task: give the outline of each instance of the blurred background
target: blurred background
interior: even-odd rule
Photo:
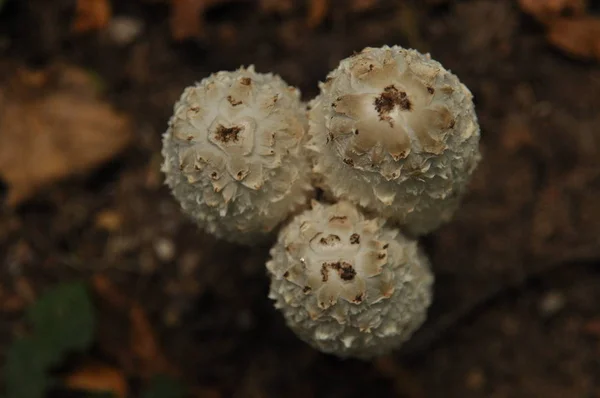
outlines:
[[[217,398],[324,397],[600,397],[600,2],[581,0],[237,0],[0,0],[0,354],[2,358],[2,398],[74,397]],[[264,269],[268,249],[239,247],[206,237],[184,216],[164,185],[160,169],[161,136],[181,90],[211,73],[254,63],[258,72],[274,72],[302,90],[304,100],[316,96],[318,84],[339,61],[366,46],[401,45],[429,53],[457,75],[473,91],[481,126],[483,159],[455,221],[422,240],[436,271],[435,301],[426,324],[399,353],[372,362],[344,361],[318,353],[294,337],[267,298],[268,282]]]

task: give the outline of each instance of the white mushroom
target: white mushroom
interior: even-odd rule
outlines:
[[[186,89],[174,108],[174,113],[163,139],[163,170],[166,174],[166,181],[185,212],[193,218],[200,226],[218,237],[237,242],[251,244],[264,239],[286,218],[305,204],[312,189],[309,179],[309,167],[304,155],[302,145],[306,129],[305,107],[300,101],[300,94],[297,89],[289,86],[278,76],[271,74],[259,74],[251,67],[233,72],[219,72]]]
[[[480,133],[470,91],[452,74],[436,61],[414,50],[385,46],[381,48],[367,48],[357,54],[342,61],[337,69],[330,73],[325,83],[320,83],[321,94],[312,101],[309,116],[309,148],[312,152],[313,170],[325,191],[335,198],[348,200],[401,225],[409,232],[416,235],[428,233],[452,217],[468,182],[480,158],[478,146]]]
[[[416,241],[407,239],[396,229],[385,228],[383,219],[366,219],[353,204],[342,202],[333,205],[324,205],[314,202],[312,209],[297,216],[280,231],[278,241],[271,250],[271,259],[266,265],[271,278],[270,297],[282,312],[290,328],[302,339],[321,351],[343,357],[368,358],[386,353],[402,345],[424,321],[432,298],[431,288],[433,281],[427,258],[419,249]]]

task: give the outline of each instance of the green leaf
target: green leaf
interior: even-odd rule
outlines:
[[[4,371],[7,398],[43,398],[52,381],[47,374],[51,367],[58,364],[69,351],[87,349],[92,343],[95,325],[95,320],[91,301],[84,283],[65,283],[57,286],[43,294],[28,310],[26,316],[33,326],[34,332],[31,336],[14,341],[7,349]]]
[[[185,395],[185,389],[178,381],[171,378],[167,376],[161,375],[153,378],[142,394],[142,398],[183,398]]]
[[[62,284],[48,291],[40,297],[38,301],[30,307],[27,313],[27,317],[34,327],[35,334],[46,345],[46,349],[51,355],[52,363],[56,363],[66,351],[87,349],[91,345],[94,336],[95,322],[93,307],[84,282]]]
[[[30,337],[18,340],[14,342],[9,346],[7,351],[4,372],[4,378],[6,386],[6,396],[12,398],[42,398],[50,383],[45,371],[49,365],[47,355],[39,355],[40,343],[34,338]]]

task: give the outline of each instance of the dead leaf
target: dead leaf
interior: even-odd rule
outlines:
[[[576,57],[587,58],[595,58],[600,61],[600,18],[591,16],[583,16],[576,18],[562,18],[554,21],[549,25],[548,38],[549,42],[558,48]]]
[[[171,5],[170,28],[173,39],[178,40],[184,40],[189,38],[200,37],[204,36],[204,13],[210,8],[216,5],[237,1],[235,0],[170,0]]]
[[[143,309],[139,304],[135,303],[131,308],[129,314],[131,326],[130,335],[130,343],[133,352],[137,357],[139,361],[139,372],[142,377],[147,378],[160,374],[176,375],[174,368],[167,360],[159,346],[154,330]]]
[[[583,332],[586,334],[591,336],[600,338],[600,318],[596,319],[592,319],[585,323],[583,327]]]
[[[351,10],[355,12],[363,12],[371,9],[375,7],[379,1],[380,0],[353,0],[351,3]]]
[[[109,0],[77,0],[75,19],[72,26],[72,30],[77,33],[82,33],[94,30],[98,30],[106,27],[111,17],[111,6]]]
[[[96,293],[110,305],[115,308],[126,311],[129,321],[129,328],[128,345],[115,353],[121,366],[127,373],[131,373],[144,379],[148,379],[157,375],[169,375],[177,378],[180,373],[174,365],[168,361],[160,345],[154,329],[141,305],[125,295],[104,275],[98,274],[92,278],[92,285]]]
[[[285,14],[290,13],[293,9],[294,4],[292,0],[260,0],[260,7],[262,12],[268,14]]]
[[[584,15],[586,13],[587,5],[587,0],[519,0],[519,5],[524,12],[532,16],[542,23],[548,23],[554,19],[569,16],[571,17]]]
[[[126,379],[122,372],[117,369],[102,364],[90,363],[76,370],[64,378],[64,385],[69,389],[93,392],[110,392],[119,398],[124,398],[128,396],[128,388]]]
[[[97,274],[92,277],[92,286],[95,292],[103,299],[107,302],[113,307],[121,309],[124,308],[129,308],[131,304],[130,300],[116,288],[109,278],[101,274]]]
[[[204,33],[203,26],[203,14],[206,7],[204,0],[171,0],[171,5],[170,28],[172,36],[175,40],[183,40],[188,38],[200,36]]]
[[[99,228],[111,232],[117,231],[121,227],[123,220],[121,215],[117,210],[108,209],[100,212],[96,215],[95,220],[95,225]]]
[[[16,294],[5,296],[0,296],[1,303],[0,306],[0,310],[4,313],[17,313],[22,311],[26,307],[28,303],[21,297]]]
[[[308,5],[307,26],[312,29],[318,27],[323,21],[327,15],[329,8],[329,0],[310,0]]]
[[[529,127],[523,118],[512,116],[507,118],[501,137],[501,143],[508,153],[512,154],[523,148],[529,148],[534,147],[535,142]]]
[[[393,357],[386,356],[376,359],[373,363],[374,368],[384,377],[392,381],[397,396],[412,398],[425,398],[425,393],[422,386],[418,382],[415,376],[412,374],[405,368],[396,362]]]
[[[469,370],[466,374],[465,379],[465,385],[469,390],[474,391],[480,391],[484,387],[486,380],[485,374],[482,369],[478,368],[474,368]]]
[[[7,202],[11,207],[31,197],[39,188],[71,175],[84,173],[108,160],[124,149],[132,139],[129,120],[125,115],[115,112],[110,105],[98,99],[95,79],[84,71],[75,67],[57,65],[40,72],[21,69],[7,80],[11,83],[0,90],[0,175],[9,186]]]
[[[15,289],[17,293],[26,303],[30,304],[36,301],[36,294],[29,280],[24,277],[19,277],[16,281],[15,285]]]

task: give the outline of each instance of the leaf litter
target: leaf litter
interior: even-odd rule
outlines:
[[[4,180],[9,188],[7,202],[8,206],[15,206],[32,197],[39,189],[69,176],[85,174],[115,156],[132,141],[132,129],[128,116],[114,110],[112,106],[99,97],[96,77],[76,66],[57,64],[42,70],[32,70],[22,67],[18,68],[4,80],[7,84],[0,83],[0,179]]]

